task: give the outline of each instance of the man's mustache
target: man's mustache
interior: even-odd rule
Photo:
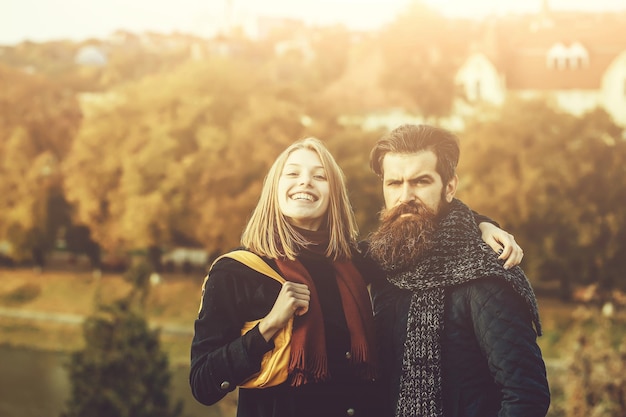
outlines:
[[[402,203],[389,209],[385,209],[381,212],[380,219],[383,222],[392,222],[405,214],[409,214],[422,215],[429,211],[424,205],[416,201],[407,201],[409,202]]]

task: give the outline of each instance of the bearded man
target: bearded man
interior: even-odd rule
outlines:
[[[536,340],[541,330],[536,298],[528,280],[520,267],[505,268],[495,253],[482,240],[472,211],[455,197],[458,181],[456,170],[460,152],[458,138],[448,130],[426,125],[402,125],[377,141],[370,155],[370,166],[382,179],[385,208],[382,212],[380,228],[368,238],[368,254],[383,270],[386,279],[372,283],[372,293],[381,353],[383,384],[386,390],[389,415],[415,417],[545,417],[549,406],[550,396],[544,361]]]

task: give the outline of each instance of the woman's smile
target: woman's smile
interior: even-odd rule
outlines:
[[[291,153],[286,162],[278,182],[278,196],[279,208],[290,224],[308,230],[318,230],[326,215],[330,199],[330,189],[325,170],[318,155],[313,151],[305,149],[300,149]]]

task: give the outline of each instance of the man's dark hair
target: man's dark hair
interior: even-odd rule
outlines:
[[[459,139],[451,131],[428,125],[405,124],[396,128],[378,140],[370,154],[370,166],[374,173],[381,177],[383,176],[382,164],[385,154],[390,153],[410,154],[426,150],[432,151],[437,157],[436,169],[441,177],[443,184],[446,184],[454,177],[460,154]]]

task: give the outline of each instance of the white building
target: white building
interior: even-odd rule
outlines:
[[[458,71],[455,81],[462,86],[467,102],[500,105],[508,95],[529,98],[544,97],[572,114],[579,115],[598,107],[604,108],[618,124],[626,127],[626,13],[551,12],[545,8],[539,15],[527,16],[503,17],[486,22],[481,31],[481,38],[473,46],[472,51]]]

